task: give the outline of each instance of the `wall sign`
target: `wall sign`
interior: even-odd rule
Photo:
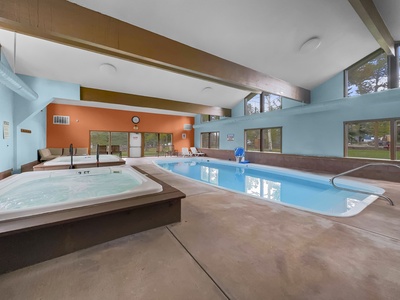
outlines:
[[[5,121],[3,123],[3,139],[5,139],[9,138],[10,133],[9,132],[9,122]]]
[[[234,134],[227,134],[227,141],[234,141]]]

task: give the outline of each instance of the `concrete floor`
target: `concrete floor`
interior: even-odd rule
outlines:
[[[384,188],[395,203],[396,207],[391,207],[381,200],[376,201],[357,216],[349,218],[328,217],[289,208],[191,181],[162,171],[145,159],[130,159],[127,163],[137,165],[150,174],[183,191],[188,197],[182,201],[182,222],[129,236],[0,276],[0,299],[7,299],[336,299],[400,299],[400,184],[380,181],[363,180]]]

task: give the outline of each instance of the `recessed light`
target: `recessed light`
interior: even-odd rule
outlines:
[[[300,53],[309,53],[319,48],[321,44],[321,39],[318,37],[312,37],[304,42],[300,47],[299,50]]]

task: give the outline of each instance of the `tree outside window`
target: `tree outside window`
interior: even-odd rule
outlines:
[[[281,153],[282,128],[264,128],[262,129],[253,129],[245,130],[245,149],[248,151],[271,152],[276,152]]]
[[[388,80],[387,61],[387,57],[385,53],[381,53],[365,62],[363,60],[361,63],[349,68],[347,71],[348,73],[347,94],[349,97],[359,95],[378,92],[388,89]]]
[[[371,158],[386,159],[390,159],[390,141],[391,137],[390,126],[391,128],[390,121],[367,121],[363,122],[350,122],[346,123],[347,141],[346,145],[347,147],[347,157]]]

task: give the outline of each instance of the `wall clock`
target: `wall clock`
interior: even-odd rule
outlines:
[[[138,116],[134,116],[132,117],[132,121],[134,124],[138,124],[140,122],[140,118]]]

